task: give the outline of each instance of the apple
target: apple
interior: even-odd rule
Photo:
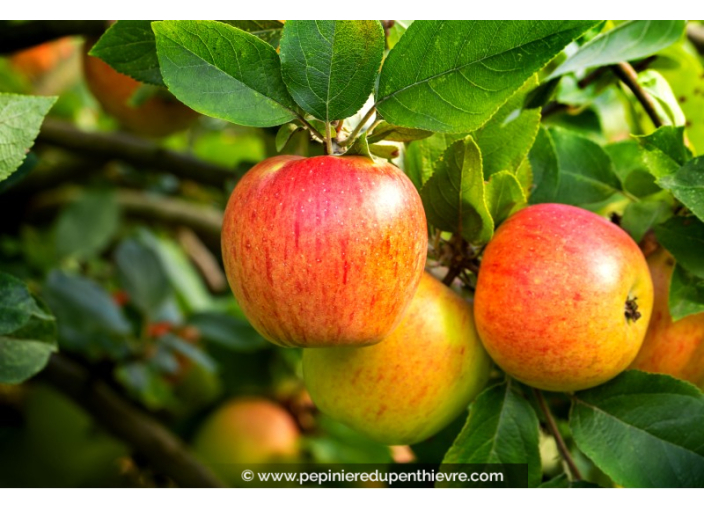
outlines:
[[[476,323],[479,335],[492,358],[507,374],[533,387],[551,391],[576,391],[604,383],[626,369],[635,357],[643,341],[653,306],[653,287],[646,261],[636,243],[621,229],[604,218],[580,208],[558,204],[539,204],[519,211],[502,224],[484,251],[477,282],[475,298]]]
[[[417,291],[399,326],[379,344],[363,347],[346,347],[304,350],[303,357],[304,380],[314,402],[322,412],[379,442],[394,445],[413,444],[424,440],[439,431],[465,410],[472,399],[482,390],[488,379],[491,362],[476,333],[471,305],[430,275],[424,273]]]
[[[139,135],[158,137],[169,135],[190,127],[196,119],[198,114],[180,102],[167,91],[161,89],[138,106],[130,106],[129,101],[142,84],[129,76],[119,73],[99,58],[90,56],[87,53],[96,41],[86,41],[83,53],[83,67],[86,84],[93,95],[105,111],[112,116],[126,129]]]
[[[280,405],[260,397],[237,397],[225,403],[207,418],[196,434],[193,445],[194,453],[225,482],[232,485],[239,482],[243,464],[255,464],[294,461],[300,456],[300,432],[292,416]]]
[[[694,314],[673,322],[668,305],[669,287],[675,263],[674,259],[668,251],[663,248],[659,248],[647,257],[654,288],[654,301],[652,317],[642,347],[630,368],[669,375],[686,380],[704,389],[704,313]]]
[[[14,53],[10,58],[10,62],[13,68],[31,80],[35,81],[55,69],[60,62],[68,60],[74,52],[74,46],[70,38],[64,38],[45,43]]]
[[[293,156],[276,156],[257,164],[241,180],[232,193],[225,212],[222,233],[222,253],[228,281],[244,313],[260,334],[279,346],[312,347],[373,344],[380,341],[397,325],[414,294],[423,271],[427,249],[427,225],[421,200],[411,181],[395,166],[359,156],[323,156],[308,158]]]

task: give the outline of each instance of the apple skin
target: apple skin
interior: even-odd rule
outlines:
[[[577,391],[602,384],[626,369],[635,357],[643,341],[653,305],[653,287],[646,261],[636,243],[621,229],[604,218],[583,209],[560,204],[541,204],[524,208],[503,223],[485,249],[478,277],[475,298],[475,313],[478,332],[489,354],[507,374],[533,387],[551,391]],[[626,302],[635,298],[640,317],[635,320],[625,317]]]
[[[414,298],[400,325],[380,343],[365,347],[344,347],[328,349],[305,349],[303,355],[304,380],[314,402],[322,412],[379,442],[392,445],[415,444],[435,434],[460,414],[483,388],[488,379],[491,362],[476,333],[471,305],[430,275],[425,272]]]
[[[655,252],[648,256],[647,260],[650,270],[654,287],[654,301],[652,317],[642,347],[630,368],[665,374],[688,381],[704,389],[704,313],[694,314],[673,322],[669,310],[668,301],[670,282],[676,261],[665,248],[658,248]]]
[[[136,134],[151,137],[163,137],[186,129],[192,125],[199,115],[165,91],[160,91],[140,105],[133,108],[128,102],[135,92],[142,84],[129,76],[119,73],[99,58],[90,56],[87,53],[96,41],[92,40],[86,42],[83,52],[83,67],[85,80],[90,91],[105,111],[112,116],[126,129]]]
[[[193,445],[194,453],[225,482],[231,485],[238,483],[243,464],[256,464],[293,461],[299,457],[301,434],[292,416],[280,405],[260,397],[237,397],[225,403],[207,418],[196,434]]]
[[[244,313],[259,333],[277,345],[292,347],[314,347],[376,344],[397,325],[414,294],[423,271],[427,249],[427,225],[420,197],[409,179],[395,166],[358,156],[322,156],[316,157],[276,156],[259,163],[244,176],[233,191],[225,212],[222,234],[222,253],[229,284]]]

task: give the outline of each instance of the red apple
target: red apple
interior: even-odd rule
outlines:
[[[169,135],[190,127],[199,115],[179,101],[165,90],[161,90],[138,106],[129,105],[130,99],[141,86],[140,82],[115,70],[99,58],[87,55],[95,40],[86,41],[83,53],[83,66],[86,85],[105,111],[112,116],[126,129],[140,135],[158,137]]]
[[[396,326],[414,294],[423,271],[427,248],[427,227],[421,200],[411,181],[395,166],[358,156],[323,156],[311,158],[277,156],[259,163],[246,174],[233,191],[225,212],[222,234],[223,259],[229,283],[242,309],[252,324],[264,337],[281,346],[311,347],[372,344],[378,342]]]
[[[396,445],[417,443],[438,432],[467,408],[472,399],[482,390],[488,379],[491,362],[476,333],[471,305],[426,272],[423,277],[411,304],[399,326],[379,344],[370,346],[303,350],[304,379],[314,402],[323,412],[381,443]]]
[[[704,313],[694,314],[673,322],[668,305],[669,288],[675,261],[669,252],[663,248],[659,248],[647,258],[653,282],[655,295],[652,317],[641,349],[630,368],[666,374],[691,382],[704,388]]]
[[[47,74],[56,68],[58,64],[69,59],[76,49],[70,38],[63,38],[55,41],[45,43],[14,53],[10,58],[11,65],[18,71],[26,76],[31,80],[36,80]]]
[[[510,217],[498,230],[486,248],[481,263],[475,297],[475,313],[478,332],[489,354],[506,373],[531,386],[552,391],[576,391],[604,383],[626,369],[635,357],[643,341],[650,317],[653,301],[653,288],[647,264],[638,246],[624,231],[604,218],[583,209],[559,204],[542,204],[526,208]]]

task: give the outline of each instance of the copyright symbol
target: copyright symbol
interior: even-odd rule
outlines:
[[[248,470],[244,470],[241,475],[243,480],[248,482],[253,480],[254,476],[254,475],[253,471],[246,469]]]

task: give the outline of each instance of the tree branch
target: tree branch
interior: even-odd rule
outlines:
[[[704,25],[689,22],[687,26],[686,33],[689,40],[696,48],[699,53],[704,55]]]
[[[29,21],[20,23],[3,21],[0,25],[0,54],[9,54],[66,36],[86,35],[101,36],[109,25],[106,21],[86,20],[51,21],[41,20],[39,21]]]
[[[180,487],[222,487],[221,482],[203,465],[194,458],[183,442],[150,416],[135,407],[126,401],[103,381],[92,377],[89,372],[76,362],[60,354],[53,354],[45,368],[38,377],[42,380],[47,381],[90,413],[97,422],[113,435],[129,444],[135,451],[141,453],[151,464],[157,470],[173,479]]]
[[[633,67],[628,62],[622,62],[611,67],[617,77],[630,89],[641,104],[656,128],[660,127],[665,124],[658,114],[653,99],[641,86],[638,82],[637,73]]]
[[[541,410],[545,417],[547,426],[555,440],[561,455],[567,464],[574,480],[581,480],[582,476],[568,449],[553,417],[541,391],[534,388],[533,390]]]
[[[179,177],[219,187],[229,180],[237,177],[234,171],[222,166],[206,162],[190,155],[165,149],[155,142],[123,132],[88,132],[80,130],[70,123],[46,117],[37,141],[75,151],[82,155],[104,160],[119,159],[132,164],[170,173]]]

